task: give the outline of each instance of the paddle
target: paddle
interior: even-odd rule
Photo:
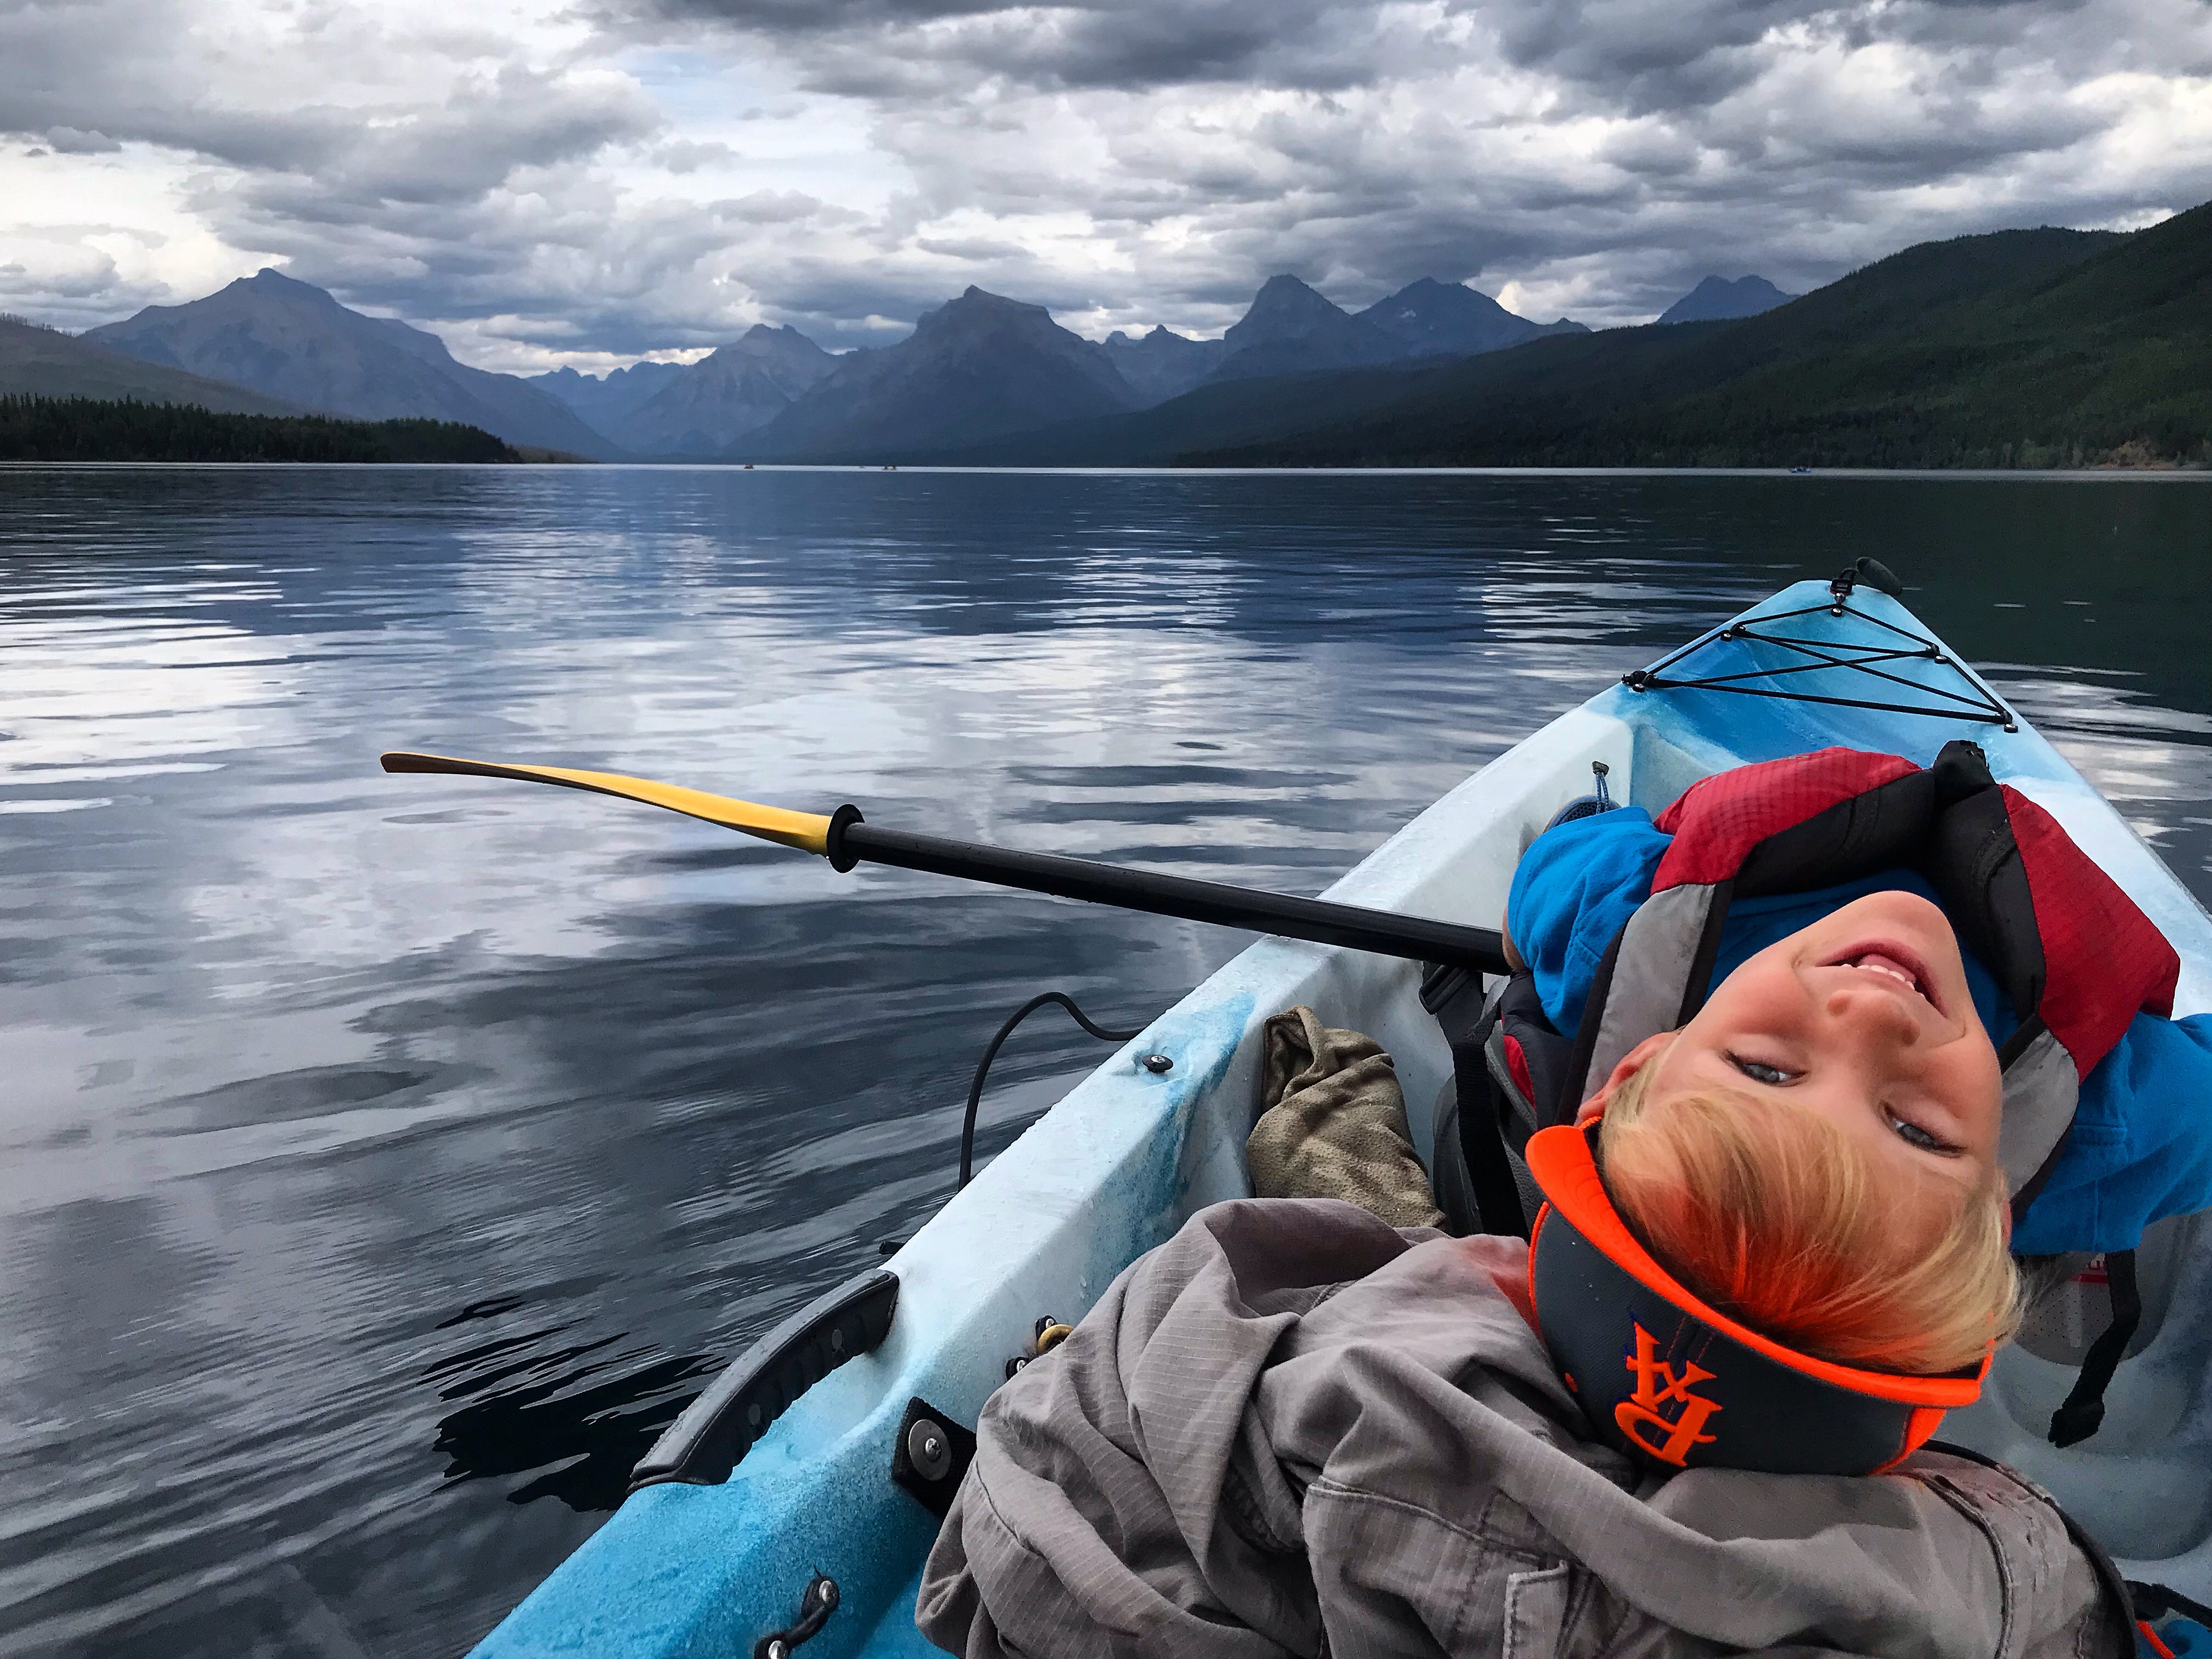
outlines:
[[[863,860],[1136,910],[1494,974],[1507,972],[1498,931],[1115,866],[1074,858],[1017,851],[870,825],[851,805],[826,816],[798,812],[616,774],[549,767],[504,764],[395,750],[380,757],[386,772],[464,775],[546,783],[641,801],[826,858],[842,872]]]

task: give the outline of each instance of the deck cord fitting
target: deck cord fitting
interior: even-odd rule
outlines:
[[[817,1634],[839,1604],[839,1589],[834,1580],[817,1572],[802,1593],[799,1617],[791,1626],[763,1635],[754,1644],[752,1659],[789,1659],[790,1652]]]

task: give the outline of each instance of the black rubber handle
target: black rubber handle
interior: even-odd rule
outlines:
[[[878,1269],[857,1276],[812,1302],[770,1331],[728,1368],[665,1430],[634,1470],[629,1490],[657,1483],[720,1484],[781,1413],[828,1372],[878,1346],[889,1331],[898,1296],[899,1280],[888,1270]]]

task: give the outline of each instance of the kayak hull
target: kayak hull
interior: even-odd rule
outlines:
[[[829,1374],[776,1419],[720,1486],[658,1485],[640,1491],[478,1646],[483,1659],[581,1654],[624,1659],[750,1652],[760,1636],[790,1624],[816,1571],[837,1581],[841,1605],[809,1647],[809,1659],[928,1651],[912,1626],[913,1599],[936,1518],[890,1479],[892,1444],[910,1399],[969,1425],[1042,1315],[1079,1319],[1126,1266],[1206,1205],[1249,1193],[1242,1152],[1257,1094],[1261,1023],[1298,1002],[1378,1039],[1395,1060],[1416,1143],[1425,1152],[1450,1060],[1439,1030],[1419,1005],[1414,964],[1294,941],[1266,939],[1242,953],[1103,1063],[940,1210],[886,1265],[900,1279],[896,1312],[883,1343]],[[1607,764],[1615,796],[1655,810],[1713,770],[1831,745],[1895,751],[1923,763],[1954,737],[1982,743],[1995,773],[2047,808],[2164,930],[2184,959],[2178,1013],[2212,1007],[2212,920],[2103,799],[2027,723],[1769,699],[1711,690],[1643,691],[1616,684],[1553,721],[1449,792],[1328,890],[1329,899],[1477,926],[1496,926],[1517,857],[1563,802],[1588,790],[1593,761]],[[2107,1428],[2094,1440],[2062,1452],[2039,1438],[2072,1374],[2015,1347],[2004,1352],[1983,1403],[1948,1422],[1946,1431],[2049,1485],[2130,1571],[2212,1601],[2212,1413],[2197,1398],[2212,1362],[2212,1327],[2163,1316],[2166,1304],[2212,1305],[2212,1258],[2193,1219],[2168,1226],[2145,1256],[2159,1267],[2136,1359],[2114,1380]],[[1860,589],[1846,617],[1799,619],[1795,629],[1920,628],[1897,601]],[[1925,702],[1961,683],[1955,665],[1926,659],[1885,665],[1898,681],[1883,696]],[[1705,654],[1732,672],[1758,668],[1772,653],[1714,635]],[[1826,605],[1826,584],[1802,583],[1734,621]],[[1173,1065],[1157,1075],[1137,1060],[1156,1053]]]

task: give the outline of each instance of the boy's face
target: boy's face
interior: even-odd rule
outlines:
[[[1996,1052],[1972,1006],[1954,933],[1938,907],[1914,895],[1891,890],[1863,897],[1747,960],[1729,976],[1680,1033],[1652,1038],[1628,1055],[1584,1112],[1586,1117],[1643,1063],[1655,1062],[1654,1099],[1692,1088],[1717,1085],[1755,1098],[1788,1097],[1820,1112],[1871,1148],[1879,1167],[1895,1173],[1900,1200],[1939,1181],[1972,1188],[1989,1178],[1996,1160],[2002,1086]]]

